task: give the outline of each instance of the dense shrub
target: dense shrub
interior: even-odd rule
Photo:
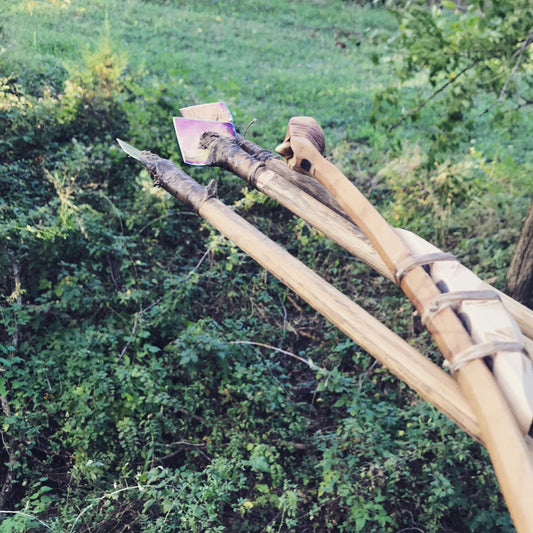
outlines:
[[[524,202],[513,188],[527,184],[527,167],[514,157],[487,159],[475,146],[460,160],[441,150],[437,166],[433,152],[406,132],[410,147],[361,121],[360,109],[370,116],[372,98],[339,74],[349,61],[373,76],[370,58],[394,29],[394,21],[373,2],[370,11],[341,1],[316,9],[315,5],[288,6],[272,0],[259,15],[256,2],[229,2],[241,26],[237,36],[214,2],[131,2],[125,13],[110,2],[108,18],[101,9],[63,1],[33,1],[11,9],[9,16],[43,16],[42,35],[57,44],[45,29],[61,23],[82,33],[98,24],[101,29],[75,63],[56,54],[0,62],[5,74],[0,81],[0,395],[1,405],[0,532],[219,531],[511,531],[511,526],[485,451],[414,394],[223,237],[151,183],[148,174],[118,152],[115,136],[180,161],[175,139],[169,137],[170,118],[184,101],[225,98],[260,115],[254,140],[282,137],[284,121],[291,112],[306,113],[311,98],[333,141],[327,152],[393,220],[441,243],[450,243],[488,275],[502,277]],[[200,181],[218,177],[225,201],[430,356],[437,357],[426,334],[416,335],[409,321],[412,311],[396,290],[289,213],[221,171],[189,170]],[[270,64],[262,50],[271,50],[280,24],[293,28],[293,16],[303,24],[289,50]],[[243,52],[232,58],[241,78],[224,70],[217,79],[209,79],[215,60],[232,44]],[[324,24],[322,8],[337,26],[354,13],[366,23],[341,34]],[[191,34],[206,35],[205,27],[215,36],[201,43],[210,53],[195,55]],[[165,51],[141,66],[123,52]],[[329,59],[318,65],[329,72],[307,80],[320,54]],[[129,25],[123,35],[113,35],[123,16]],[[307,47],[314,52],[295,63],[293,56]],[[483,217],[483,228],[472,227],[472,220]],[[264,66],[251,73],[247,61]],[[244,37],[256,34],[260,46]],[[516,182],[505,176],[511,168]]]

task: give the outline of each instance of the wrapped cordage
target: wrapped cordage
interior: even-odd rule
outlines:
[[[431,303],[423,314],[422,319],[427,323],[435,313],[446,307],[452,307],[470,334],[475,346],[452,363],[451,368],[454,372],[473,358],[484,358],[491,369],[498,384],[508,402],[522,432],[526,438],[529,446],[533,446],[533,366],[530,342],[523,336],[518,326],[498,297],[497,292],[479,278],[471,271],[456,260],[442,254],[443,261],[439,259],[440,250],[415,234],[402,230],[397,230],[410,249],[414,257],[427,257],[436,259],[424,266],[442,293],[442,297]]]

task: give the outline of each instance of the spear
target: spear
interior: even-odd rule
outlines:
[[[454,371],[458,382],[477,418],[503,494],[517,530],[522,532],[533,531],[533,508],[530,503],[533,492],[533,460],[522,432],[509,405],[514,398],[504,396],[493,375],[483,360],[491,356],[494,364],[508,353],[522,354],[524,347],[522,342],[499,342],[497,331],[495,341],[478,344],[470,334],[468,325],[462,322],[451,306],[442,305],[447,298],[425,267],[434,261],[423,257],[417,257],[408,246],[368,200],[338,169],[321,155],[320,144],[315,141],[323,135],[322,129],[312,117],[293,117],[289,122],[284,142],[277,150],[283,156],[288,165],[313,177],[329,190],[344,210],[370,240],[406,295],[421,315],[427,317],[426,326],[440,350]],[[523,373],[524,383],[529,383],[531,376],[531,360],[524,354],[523,363],[529,374]],[[531,428],[531,414],[528,409],[527,415],[529,428]],[[429,312],[435,305],[436,313]]]
[[[206,188],[197,183],[173,162],[146,151],[139,151],[124,141],[118,140],[120,146],[127,154],[136,159],[147,169],[156,186],[161,187],[189,207],[310,305],[350,338],[379,361],[394,374],[471,436],[483,444],[478,424],[468,404],[456,383],[449,375],[359,306],[274,242],[216,198],[216,186],[213,180]]]

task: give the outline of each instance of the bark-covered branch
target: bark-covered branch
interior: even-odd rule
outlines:
[[[516,246],[508,273],[508,286],[511,296],[515,299],[530,307],[533,307],[533,200],[532,200],[518,241]]]

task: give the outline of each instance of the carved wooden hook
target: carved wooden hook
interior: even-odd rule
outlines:
[[[311,169],[310,160],[306,158],[304,148],[312,149],[322,155],[325,149],[325,136],[323,130],[315,119],[311,117],[300,116],[291,118],[288,124],[285,138],[283,142],[276,148],[276,152],[280,154],[284,158],[287,165],[294,170],[310,173]],[[295,144],[299,146],[295,151]]]

